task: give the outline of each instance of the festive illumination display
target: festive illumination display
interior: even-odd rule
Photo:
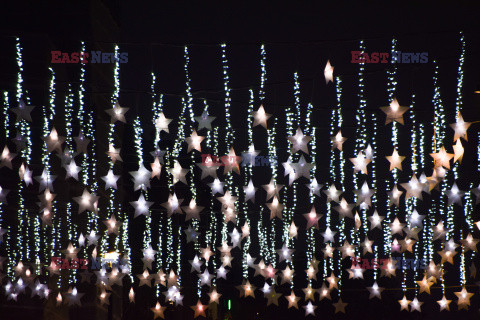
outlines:
[[[480,169],[478,122],[464,107],[465,34],[460,33],[455,108],[448,109],[440,85],[441,64],[432,60],[431,119],[425,120],[416,91],[403,95],[399,83],[401,66],[390,64],[380,73],[387,86],[378,99],[370,99],[368,64],[360,62],[353,77],[337,74],[341,64],[331,57],[323,70],[327,95],[331,95],[325,119],[318,115],[326,110],[303,100],[305,88],[300,71],[289,75],[288,94],[292,103],[280,109],[267,98],[267,49],[261,44],[256,89],[247,88],[243,110],[236,110],[229,63],[230,49],[225,43],[215,47],[221,71],[217,76],[222,83],[221,100],[198,99],[192,87],[195,81],[190,47],[183,47],[185,86],[178,109],[169,108],[172,98],[162,91],[152,70],[148,116],[123,102],[119,62],[112,63],[114,91],[109,93],[108,106],[93,108],[89,105],[88,70],[84,62],[78,65],[78,81],[66,84],[61,96],[55,67],[48,67],[48,103],[31,115],[33,104],[23,83],[23,59],[20,39],[16,39],[16,92],[3,91],[2,100],[0,175],[0,253],[1,292],[13,303],[30,292],[59,308],[80,307],[88,292],[85,282],[97,286],[96,304],[107,306],[122,286],[124,304],[138,305],[146,291],[156,296],[146,310],[154,319],[167,318],[172,310],[183,308],[194,318],[216,315],[217,308],[229,315],[232,299],[264,301],[266,307],[292,309],[307,317],[318,315],[322,303],[330,304],[332,313],[349,313],[350,292],[363,292],[361,299],[398,301],[399,311],[422,312],[428,306],[444,312],[477,306],[477,294],[474,288],[480,224],[476,210],[480,200],[478,179],[462,168]],[[355,112],[348,115],[346,88],[354,86]],[[392,39],[390,53],[400,50],[396,39]],[[364,55],[368,45],[362,39],[358,49]],[[87,52],[84,41],[79,52]],[[382,105],[369,105],[378,100]]]

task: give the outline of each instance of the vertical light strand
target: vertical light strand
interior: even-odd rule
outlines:
[[[311,163],[316,163],[316,151],[317,145],[316,132],[316,128],[311,124],[312,116],[313,106],[310,102],[307,106],[305,122],[306,125],[304,129],[305,129],[306,135],[311,136],[310,151],[311,159]],[[316,257],[315,253],[316,245],[316,240],[314,234],[315,228],[311,227],[308,231],[307,238],[307,251],[309,254],[309,261]],[[315,178],[316,166],[314,165],[311,170],[312,177],[310,183],[312,183]],[[315,196],[313,193],[310,193],[310,203],[313,207],[314,204]],[[297,198],[296,193],[297,186],[295,186],[294,195],[294,200],[296,204],[296,199]],[[325,279],[322,277],[322,281]]]
[[[12,249],[12,240],[13,242],[11,230],[12,228],[8,225],[4,225],[3,220],[4,222],[4,214],[3,209],[4,205],[2,201],[0,204],[0,209],[1,227],[8,231],[6,235],[4,235],[4,242],[8,260],[6,265],[6,269],[5,271],[7,275],[12,280],[14,276],[12,267],[13,267],[14,256],[15,252]],[[10,135],[9,110],[10,106],[9,101],[9,96],[8,91],[3,91],[3,103],[4,101],[3,110],[4,120],[3,127],[3,131],[5,134],[5,141],[7,141]]]

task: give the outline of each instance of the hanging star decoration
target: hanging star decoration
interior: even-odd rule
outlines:
[[[258,125],[262,125],[266,130],[267,126],[267,121],[271,116],[271,115],[266,113],[264,108],[263,105],[261,105],[258,110],[253,112],[253,116],[254,120],[253,127],[254,127]]]
[[[391,156],[386,156],[387,159],[390,163],[390,171],[391,171],[396,168],[400,170],[402,170],[402,162],[405,158],[405,156],[401,156],[399,155],[397,150],[395,148]]]
[[[195,121],[199,122],[198,123],[198,130],[205,128],[208,130],[211,130],[212,128],[211,123],[217,118],[213,116],[209,116],[207,111],[204,111],[201,116],[197,117],[194,117]]]
[[[390,104],[389,106],[379,108],[386,114],[386,118],[385,125],[386,125],[394,121],[399,123],[403,125],[404,124],[403,115],[408,109],[408,107],[404,107],[399,105],[398,101],[394,98]]]
[[[31,114],[32,110],[36,107],[30,105],[26,105],[26,103],[22,100],[20,100],[19,103],[18,107],[11,109],[11,111],[15,113],[17,117],[16,118],[16,122],[18,122],[23,119],[29,122],[32,122]]]
[[[200,152],[201,152],[201,142],[206,138],[203,136],[198,136],[197,132],[194,129],[191,135],[191,136],[185,139],[188,145],[188,149],[187,152],[191,152],[194,149]]]
[[[458,114],[457,122],[452,124],[450,124],[450,126],[454,131],[454,142],[461,138],[465,140],[466,141],[468,141],[467,132],[468,128],[473,124],[469,122],[465,122],[460,112]]]
[[[120,152],[121,148],[116,149],[113,144],[109,144],[109,149],[106,153],[111,159],[111,161],[115,164],[116,161],[123,161],[120,155]]]
[[[371,161],[371,160],[366,158],[364,154],[361,152],[359,152],[357,156],[357,157],[348,159],[353,163],[354,167],[354,173],[361,172],[364,174],[368,174],[367,167],[367,166]]]
[[[307,136],[305,136],[300,128],[297,128],[296,133],[294,136],[289,136],[288,139],[292,144],[292,148],[291,153],[295,153],[299,151],[301,151],[306,154],[310,153],[308,151],[308,143],[311,139],[311,137]]]
[[[324,75],[327,85],[329,82],[333,82],[333,75],[334,67],[331,65],[329,60],[328,59],[326,66],[324,70]]]
[[[455,163],[458,161],[460,164],[462,161],[464,153],[464,149],[462,145],[460,138],[459,140],[457,140],[455,145],[453,146],[454,154],[454,158],[453,162]]]
[[[450,161],[454,156],[454,154],[447,153],[444,146],[442,146],[438,152],[430,154],[434,161],[435,167],[435,168],[439,167],[443,167],[447,169],[450,169]]]
[[[111,116],[111,123],[116,123],[114,122],[120,121],[124,123],[126,123],[125,114],[129,109],[130,108],[122,108],[118,102],[116,102],[112,109],[108,109],[104,111]]]
[[[332,150],[336,148],[337,149],[340,151],[343,151],[343,143],[348,139],[344,137],[343,137],[340,129],[337,134],[333,137],[331,138],[332,144]]]

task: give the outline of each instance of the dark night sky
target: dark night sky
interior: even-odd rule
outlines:
[[[433,121],[432,95],[433,58],[439,63],[441,93],[447,111],[447,123],[453,123],[456,92],[457,65],[459,53],[459,31],[464,31],[467,44],[464,87],[464,118],[471,121],[480,119],[479,96],[472,93],[475,86],[480,84],[480,20],[478,16],[480,5],[470,1],[456,1],[455,7],[444,1],[400,1],[387,4],[383,1],[315,3],[305,2],[286,5],[281,2],[253,3],[244,1],[236,3],[209,1],[133,2],[104,1],[112,16],[91,15],[95,1],[89,1],[89,6],[53,1],[42,3],[34,1],[13,1],[3,6],[0,18],[0,90],[14,90],[16,71],[13,34],[24,38],[25,56],[25,85],[34,100],[46,102],[47,75],[50,50],[77,51],[80,39],[86,41],[88,50],[99,45],[111,50],[113,42],[120,43],[120,50],[129,53],[129,62],[121,66],[121,84],[120,103],[132,109],[127,115],[130,122],[139,113],[143,123],[151,120],[150,72],[156,72],[156,92],[165,94],[165,112],[168,118],[177,118],[181,108],[180,98],[185,94],[184,45],[189,45],[190,65],[195,114],[199,114],[203,104],[202,99],[207,99],[213,114],[219,117],[214,124],[221,124],[224,111],[224,95],[219,42],[227,42],[232,103],[233,126],[238,134],[235,146],[237,153],[246,149],[246,111],[250,88],[255,89],[255,110],[259,103],[257,94],[260,77],[259,44],[266,44],[267,57],[266,110],[282,118],[286,106],[293,106],[293,72],[299,73],[302,108],[311,102],[314,106],[313,124],[318,130],[320,150],[329,150],[328,136],[330,111],[336,103],[334,86],[325,84],[323,69],[328,59],[343,80],[344,134],[352,138],[355,132],[355,110],[358,106],[358,65],[350,63],[350,52],[358,49],[358,41],[363,38],[368,52],[389,52],[392,36],[398,39],[397,49],[406,52],[429,52],[429,64],[399,66],[397,78],[398,82],[396,95],[401,105],[409,105],[414,92],[417,118],[427,125]],[[366,85],[367,109],[383,120],[383,113],[377,108],[388,104],[386,88],[386,69],[392,66],[379,64],[366,66]],[[396,299],[390,298],[395,303],[372,302],[372,309],[365,310],[361,302],[349,306],[360,317],[391,319],[390,308],[398,310]],[[111,82],[89,87],[88,97],[102,119],[108,119],[102,110],[110,107],[93,96],[111,97]],[[125,148],[124,180],[136,167],[133,150]],[[327,159],[318,157],[317,180],[326,182],[329,170]],[[78,66],[69,66],[59,71],[65,81],[76,82],[78,75]],[[94,26],[102,19],[118,25],[118,33],[94,30]],[[132,145],[132,126],[127,124],[121,138],[125,145]],[[261,173],[253,179],[256,185],[267,184],[271,177]],[[379,149],[386,154],[391,154],[391,141],[379,142]],[[475,163],[471,153],[463,175],[467,176]],[[428,311],[422,318],[413,315],[411,319],[442,319]],[[266,317],[295,317],[292,313],[277,315],[269,308]],[[145,143],[150,144],[152,128],[145,125]],[[156,206],[166,200],[167,194],[160,190]],[[266,139],[258,134],[256,149],[266,149],[260,144]],[[346,294],[346,301],[356,300],[356,291]],[[350,156],[354,156],[352,139],[346,145]],[[125,202],[135,200],[138,194],[126,194]],[[400,153],[408,153],[409,145],[401,144]],[[261,306],[250,307],[246,310],[260,310]],[[325,304],[325,309],[330,316],[332,309]],[[280,141],[280,147],[286,147],[286,141]],[[66,87],[59,83],[59,92]],[[346,174],[351,176],[351,165]],[[401,135],[408,136],[406,129]],[[402,179],[407,179],[408,171]]]

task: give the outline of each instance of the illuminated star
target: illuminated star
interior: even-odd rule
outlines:
[[[447,169],[450,169],[450,161],[454,156],[454,154],[447,153],[444,146],[442,146],[438,152],[429,154],[431,155],[431,156],[434,160],[435,168],[439,167],[443,167]]]
[[[455,145],[453,146],[454,154],[454,163],[458,161],[461,163],[464,153],[464,149],[462,145],[461,140],[457,140]]]
[[[181,210],[180,205],[183,200],[184,199],[178,199],[175,193],[173,195],[169,194],[169,197],[167,202],[161,204],[163,207],[167,209],[168,214],[169,218],[174,213],[181,213]]]
[[[202,253],[202,257],[208,262],[211,256],[215,255],[214,254],[210,248],[209,246],[205,248],[200,248],[200,250]]]
[[[390,224],[391,231],[392,235],[397,234],[397,233],[403,235],[403,229],[406,225],[405,223],[401,223],[398,218],[397,216],[394,221],[391,223]]]
[[[77,257],[77,253],[81,250],[74,247],[70,241],[69,244],[67,247],[67,249],[61,250],[65,255],[67,259],[74,259]]]
[[[211,275],[208,271],[208,269],[205,269],[204,272],[199,275],[200,281],[200,286],[206,285],[210,286],[212,278],[214,278],[214,275]]]
[[[347,313],[345,312],[345,308],[348,304],[343,302],[341,298],[339,298],[339,300],[335,303],[333,303],[333,305],[335,308],[335,313],[341,312],[343,313]]]
[[[191,200],[188,206],[183,206],[182,209],[186,214],[185,221],[188,221],[193,218],[199,220],[200,220],[200,212],[205,208],[202,206],[197,206],[197,205],[194,199],[191,199]]]
[[[464,192],[459,190],[458,186],[454,182],[451,189],[447,191],[448,202],[448,206],[452,205],[453,204],[457,204],[460,206],[462,206],[462,197],[463,197],[465,193]]]
[[[354,257],[355,251],[355,247],[354,245],[350,245],[348,241],[346,240],[345,240],[343,245],[339,248],[342,254],[342,259],[344,259],[346,257]]]
[[[343,147],[343,143],[348,139],[344,137],[342,137],[341,130],[339,130],[337,134],[333,137],[331,138],[332,144],[332,150],[336,148],[340,151],[342,151]]]
[[[80,299],[83,297],[84,293],[78,293],[77,289],[75,288],[73,288],[67,295],[67,299],[66,299],[69,306],[76,305],[80,306],[81,304],[81,303]]]
[[[354,192],[357,196],[357,203],[361,208],[366,209],[370,207],[371,205],[371,198],[373,194],[374,194],[376,190],[374,189],[369,189],[367,182],[364,182],[364,183],[360,189],[354,190]]]
[[[163,111],[156,120],[155,123],[156,130],[159,132],[163,130],[164,131],[168,133],[169,133],[169,129],[168,127],[172,119],[167,119],[164,114]]]
[[[218,165],[214,163],[212,161],[210,156],[207,156],[204,161],[200,162],[201,163],[196,163],[197,167],[198,167],[202,170],[202,174],[200,179],[204,179],[210,176],[216,179],[217,177],[217,173]]]
[[[352,209],[356,206],[353,204],[348,204],[348,203],[343,197],[342,199],[339,206],[335,206],[334,209],[339,212],[339,219],[341,220],[345,218],[346,217],[352,218],[353,220]]]
[[[437,265],[433,262],[435,261],[430,261],[429,265],[428,265],[426,274],[428,278],[434,277],[432,278],[440,279],[443,274],[443,271],[441,265]]]
[[[455,292],[453,293],[457,296],[458,300],[457,302],[459,310],[464,309],[468,309],[468,306],[470,306],[470,299],[474,294],[466,291],[465,287],[464,286],[460,292]]]
[[[246,220],[245,222],[241,229],[242,231],[242,239],[249,237],[250,233],[250,228]]]
[[[120,222],[116,220],[114,215],[112,214],[111,218],[102,222],[107,226],[107,233],[109,234],[114,233],[114,234],[118,235],[120,226],[122,225],[122,222]]]
[[[78,212],[79,214],[85,211],[90,211],[94,212],[95,210],[94,204],[100,197],[95,195],[95,193],[89,193],[87,189],[84,189],[82,195],[78,197],[74,197],[74,200],[78,203],[79,207]]]
[[[157,177],[155,178],[160,179],[161,172],[162,166],[158,157],[155,157],[154,162],[152,163],[151,164],[152,171],[151,178]]]
[[[142,274],[137,274],[137,276],[140,282],[139,281],[139,286],[141,286],[145,285],[149,287],[151,287],[151,283],[152,277],[147,269],[146,268]]]
[[[297,228],[293,221],[292,222],[289,228],[289,236],[292,238],[296,238],[298,234],[298,226]]]
[[[395,121],[403,125],[404,124],[403,115],[408,109],[408,107],[404,107],[399,105],[398,101],[394,98],[388,107],[381,107],[380,109],[386,114],[386,118],[385,125],[389,124],[390,122]]]
[[[419,286],[419,294],[423,293],[421,292],[425,292],[429,294],[430,294],[430,288],[433,284],[433,282],[428,279],[427,278],[425,274],[423,278],[421,281],[415,281]]]
[[[229,233],[231,242],[233,247],[239,247],[240,249],[241,240],[242,240],[240,232],[239,232],[235,227],[231,233]]]
[[[251,178],[247,186],[244,186],[245,198],[244,202],[248,202],[249,200],[253,203],[255,203],[255,192],[256,192],[258,188],[254,187],[252,180]]]
[[[198,136],[197,132],[194,129],[191,135],[191,136],[185,139],[188,145],[188,149],[187,152],[191,152],[192,149],[194,149],[200,152],[201,152],[201,142],[206,138],[203,136]]]
[[[160,163],[160,164],[164,164],[164,158],[166,151],[167,150],[161,150],[158,148],[157,147],[154,151],[150,152],[153,158],[158,158]]]
[[[333,201],[338,203],[339,202],[339,198],[343,191],[339,190],[338,191],[333,183],[329,188],[328,190],[323,190],[327,197],[327,202]]]
[[[373,282],[375,283],[371,286],[373,287],[367,287],[367,288],[370,293],[369,299],[371,299],[375,297],[381,299],[381,294],[384,289],[378,286],[377,282]]]
[[[29,170],[28,166],[27,166],[22,163],[22,164],[19,169],[19,174],[20,180],[23,180],[27,186],[31,184],[33,184],[32,176],[33,172],[30,170]]]
[[[406,183],[401,183],[401,185],[406,191],[405,201],[411,197],[414,197],[419,199],[422,200],[422,192],[424,189],[424,185],[418,181],[418,180],[414,173],[410,181]]]
[[[188,226],[188,228],[184,230],[186,237],[187,243],[194,242],[195,244],[198,240],[199,233],[193,228],[191,227],[193,226]]]
[[[26,105],[24,101],[20,99],[18,107],[16,108],[11,109],[11,111],[15,113],[17,117],[16,118],[16,122],[19,122],[20,119],[23,119],[29,122],[32,122],[31,113],[30,115],[31,112],[34,108],[34,106],[28,105]]]
[[[188,184],[186,180],[186,175],[189,171],[189,169],[183,169],[178,160],[175,160],[174,166],[173,168],[169,168],[168,171],[172,174],[173,178],[173,184],[175,184],[180,181],[184,183],[184,184]]]
[[[95,245],[96,245],[98,240],[100,237],[101,236],[97,236],[94,231],[91,231],[89,235],[86,236],[88,237],[86,237],[88,241],[88,246]]]
[[[209,304],[210,304],[214,303],[219,304],[219,299],[221,296],[222,295],[217,292],[216,288],[213,288],[211,292],[209,293],[208,294],[210,298]]]
[[[315,163],[311,163],[307,162],[303,155],[301,155],[300,158],[297,163],[292,163],[291,165],[294,169],[296,178],[304,177],[309,180],[310,180],[310,172],[313,168]]]
[[[462,116],[459,112],[458,114],[458,118],[456,123],[452,124],[450,124],[450,127],[455,131],[454,136],[454,142],[458,140],[459,138],[463,138],[466,141],[468,141],[467,132],[468,129],[472,123],[464,121]]]
[[[222,204],[224,208],[233,207],[234,207],[236,201],[239,198],[231,195],[229,190],[227,190],[224,195],[223,197],[217,197],[218,201],[220,201]]]
[[[292,290],[290,295],[286,297],[288,301],[288,308],[292,308],[293,307],[297,309],[298,309],[298,302],[300,299],[300,298],[296,296]]]
[[[399,208],[399,204],[400,198],[403,193],[403,191],[399,190],[397,185],[394,185],[392,191],[388,192],[388,193],[390,200],[390,207],[391,205],[395,205]]]
[[[409,221],[412,227],[417,227],[421,228],[422,226],[422,222],[426,215],[420,215],[414,208],[414,210],[409,218]]]
[[[117,189],[117,182],[120,176],[118,175],[114,175],[113,171],[114,170],[110,169],[107,174],[106,176],[101,177],[101,179],[105,181],[105,190],[109,189],[110,188]]]
[[[83,153],[87,154],[88,152],[88,146],[91,141],[91,140],[85,137],[81,131],[80,132],[78,136],[79,137],[74,137],[74,139],[76,143],[76,149],[78,154]]]
[[[110,156],[112,162],[114,163],[117,161],[123,161],[120,155],[120,152],[121,148],[115,149],[117,148],[114,148],[113,144],[109,144],[109,150],[105,153],[109,156]]]
[[[399,155],[397,150],[395,148],[391,156],[386,156],[386,158],[390,163],[390,171],[396,168],[400,170],[402,170],[402,162],[405,158],[405,156],[401,156]]]
[[[284,206],[281,204],[276,196],[274,196],[272,202],[266,204],[267,206],[270,210],[270,220],[271,220],[276,217],[280,219],[281,221],[282,217],[282,213]]]
[[[308,187],[310,190],[310,194],[312,195],[316,195],[320,197],[320,191],[323,186],[322,184],[318,184],[318,183],[316,179],[317,178],[313,178],[313,179],[309,185],[308,183]]]
[[[255,298],[254,293],[256,287],[250,284],[251,283],[247,280],[245,281],[244,281],[242,285],[238,286],[237,287],[237,288],[240,292],[240,297],[246,297],[250,296],[254,298]]]
[[[150,309],[154,314],[154,320],[158,318],[164,319],[164,312],[166,309],[166,307],[161,306],[159,302],[157,302],[155,307],[150,308]]]
[[[224,194],[224,185],[225,183],[220,181],[218,178],[215,178],[213,182],[209,184],[208,184],[212,190],[212,194],[214,195],[218,193],[223,194]]]
[[[201,116],[197,117],[194,117],[194,118],[198,123],[198,130],[200,130],[203,128],[210,130],[212,129],[211,124],[211,123],[217,118],[213,116],[209,116],[207,111],[204,111]]]
[[[51,132],[48,136],[43,139],[45,142],[47,146],[47,153],[49,153],[53,151],[57,151],[58,153],[62,153],[62,144],[65,140],[65,138],[58,135],[58,134],[55,128],[53,128]]]
[[[277,184],[276,185],[274,181],[272,177],[272,179],[268,185],[262,185],[265,190],[266,190],[267,194],[266,201],[270,200],[273,196],[279,197],[279,192],[283,187],[283,185]]]
[[[258,110],[253,112],[254,121],[253,126],[254,127],[260,124],[261,125],[265,128],[267,128],[267,121],[271,116],[271,115],[266,113],[264,109],[263,105],[261,105]]]
[[[373,251],[372,246],[374,242],[373,240],[369,240],[367,236],[364,241],[360,244],[363,246],[363,254],[366,255],[368,253],[373,253]]]
[[[314,306],[310,300],[307,305],[303,306],[305,310],[305,316],[311,315],[310,314],[314,316],[315,314],[315,310],[317,307],[318,306]]]
[[[434,233],[433,240],[437,240],[444,237],[448,232],[447,228],[446,230],[443,224],[443,221],[440,221],[433,229]]]
[[[464,247],[464,250],[467,251],[471,250],[476,252],[477,250],[477,245],[479,241],[478,239],[473,238],[471,234],[469,233],[465,239],[461,241]]]
[[[191,307],[194,311],[194,318],[196,318],[200,316],[205,317],[206,317],[205,312],[205,311],[207,308],[207,306],[206,305],[202,305],[200,300],[199,299],[196,305],[197,306],[191,306]]]
[[[12,162],[11,164],[12,159],[17,155],[14,153],[10,153],[10,152],[7,146],[5,145],[4,149],[1,154],[0,157],[0,168],[5,166],[6,167],[10,169],[12,169]]]
[[[400,305],[401,309],[400,311],[404,310],[408,311],[408,307],[411,301],[409,299],[408,301],[405,295],[401,300],[398,301]]]
[[[320,220],[323,215],[321,214],[317,214],[314,206],[312,206],[312,208],[310,212],[305,214],[303,214],[307,221],[307,225],[306,228],[308,229],[312,227],[319,228],[318,224],[319,218]]]
[[[125,114],[129,109],[130,108],[123,108],[118,104],[120,103],[116,102],[113,108],[105,110],[105,112],[109,114],[111,118],[111,123],[115,123],[116,121],[120,121],[124,123],[126,123]]]
[[[293,275],[294,273],[292,269],[287,265],[283,271],[282,272],[282,279],[281,284],[287,283],[291,283],[292,279],[293,279]]]
[[[285,243],[282,247],[282,248],[276,250],[277,253],[279,257],[279,262],[281,262],[285,260],[290,261],[291,261],[291,256],[294,251],[294,249],[290,249]]]
[[[458,253],[455,251],[447,250],[443,249],[445,250],[438,251],[438,253],[441,257],[441,264],[447,262],[453,265],[454,264],[453,260],[454,256]]]
[[[364,154],[361,152],[359,152],[356,158],[350,158],[349,160],[353,163],[354,167],[354,172],[356,173],[360,171],[364,174],[366,174],[368,173],[367,169],[367,165],[371,162],[371,160],[366,158]]]
[[[222,264],[218,269],[217,267],[216,273],[217,279],[221,279],[221,278],[226,280],[227,279],[227,275],[228,271]]]
[[[311,284],[310,283],[307,287],[302,289],[304,292],[305,297],[305,301],[312,300],[313,302],[314,298],[315,291],[311,286]]]
[[[291,153],[295,153],[298,151],[302,151],[306,154],[308,154],[308,143],[311,139],[311,137],[307,136],[305,136],[300,128],[297,128],[296,133],[294,136],[289,136],[288,139],[292,144],[292,148]]]
[[[416,297],[411,301],[410,306],[410,312],[416,311],[421,312],[421,306],[422,306],[424,302],[422,302],[418,301],[417,297]]]
[[[150,216],[149,210],[149,207],[153,205],[153,202],[147,201],[146,200],[143,194],[140,194],[139,199],[136,201],[129,202],[135,209],[135,213],[134,218],[135,218],[141,215]]]
[[[327,85],[329,81],[333,83],[333,75],[334,67],[331,65],[329,60],[327,60],[327,62],[326,66],[324,70],[324,74]]]
[[[232,170],[238,174],[240,174],[239,163],[241,159],[240,158],[242,157],[237,156],[234,151],[233,147],[232,147],[229,152],[230,153],[225,156],[221,157],[221,161],[222,161],[224,165],[224,169],[223,174],[226,174]]]
[[[81,170],[79,166],[77,166],[74,159],[72,159],[70,163],[67,165],[65,165],[66,173],[66,179],[70,177],[71,177],[76,180],[78,180],[78,174],[80,171]]]
[[[273,287],[267,295],[266,294],[267,302],[267,306],[273,303],[274,305],[278,306],[278,300],[282,295],[281,293],[277,293]]]
[[[447,300],[445,296],[443,296],[442,299],[437,301],[440,307],[440,311],[441,311],[445,310],[450,311],[449,306],[452,300]]]
[[[336,277],[332,271],[330,274],[330,276],[326,278],[326,279],[329,284],[329,290],[337,289],[338,291],[338,285],[339,277]]]
[[[136,171],[129,172],[129,174],[133,177],[134,187],[134,191],[140,190],[141,189],[146,191],[150,187],[150,183],[151,173],[144,167],[143,163],[141,163],[138,170]]]
[[[377,228],[381,229],[382,227],[381,223],[385,217],[383,216],[379,216],[377,210],[375,210],[373,215],[370,217],[368,217],[369,220],[371,225],[370,228],[372,230],[376,228]]]
[[[337,232],[330,229],[328,226],[324,233],[321,233],[321,234],[324,239],[324,243],[329,242],[329,241],[332,242],[334,241],[334,237]]]

